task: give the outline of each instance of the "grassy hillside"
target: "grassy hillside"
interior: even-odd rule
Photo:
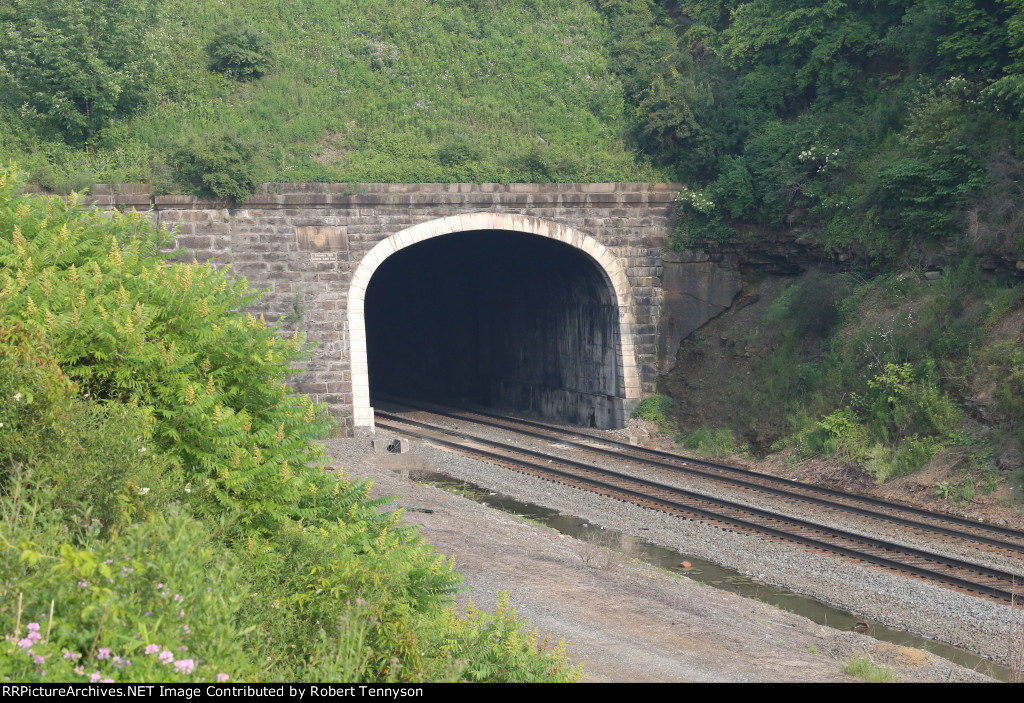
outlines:
[[[114,84],[123,96],[134,90],[138,98],[112,107],[108,119],[95,119],[84,129],[45,117],[47,109],[32,108],[32,89],[0,95],[0,160],[16,160],[31,182],[83,187],[93,182],[151,182],[164,191],[181,186],[180,153],[207,155],[227,138],[238,144],[244,158],[254,160],[259,179],[295,181],[609,181],[665,178],[625,143],[630,119],[621,82],[610,68],[610,30],[596,7],[585,0],[504,0],[500,2],[331,0],[135,0],[131,3],[15,0],[0,12],[7,21],[6,39],[0,38],[0,59],[8,71],[47,72],[55,83],[76,83],[75,96]],[[144,56],[106,83],[74,47],[93,42],[102,61],[105,42],[116,57],[118,45],[135,41],[148,47]],[[266,59],[262,77],[212,70],[209,49],[234,42]],[[154,18],[129,38],[89,18],[108,5],[135,8],[135,13]],[[26,18],[41,18],[48,32],[36,42],[30,35]],[[69,29],[76,7],[85,7],[80,37]],[[58,58],[47,55],[66,36],[68,50]],[[139,72],[146,74],[142,86],[130,82]]]

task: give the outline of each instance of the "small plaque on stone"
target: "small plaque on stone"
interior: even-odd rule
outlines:
[[[337,262],[337,254],[333,252],[314,252],[310,254],[312,263],[333,263]]]
[[[343,251],[348,249],[347,227],[341,226],[301,226],[295,228],[296,236],[300,250],[315,251]]]

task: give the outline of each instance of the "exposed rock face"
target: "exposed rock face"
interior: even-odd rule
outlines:
[[[709,260],[708,254],[700,252],[664,253],[663,293],[658,342],[658,357],[659,371],[664,374],[674,369],[680,342],[694,331],[730,307],[741,289],[741,276],[737,270],[726,268]]]

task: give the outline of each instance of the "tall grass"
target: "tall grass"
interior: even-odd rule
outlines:
[[[512,0],[495,4],[410,0],[381,3],[365,0],[249,1],[169,0],[165,11],[171,50],[156,77],[161,100],[133,118],[113,124],[86,151],[34,137],[32,127],[12,111],[0,116],[0,145],[33,179],[51,187],[92,182],[155,181],[160,189],[173,188],[167,177],[167,155],[173,146],[210,132],[231,134],[260,147],[270,180],[373,181],[597,181],[656,180],[665,177],[629,148],[623,138],[629,122],[621,85],[609,68],[609,32],[593,5],[579,0]],[[261,79],[243,83],[210,71],[205,48],[219,24],[248,21],[268,37],[276,55],[275,69]],[[447,141],[462,135],[479,145],[472,159],[460,164],[443,164],[438,153]]]

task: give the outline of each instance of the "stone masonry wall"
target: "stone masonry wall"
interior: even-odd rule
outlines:
[[[628,277],[634,300],[633,344],[643,393],[654,393],[657,374],[657,334],[662,302],[660,253],[666,244],[676,186],[669,184],[624,183],[576,184],[299,184],[269,184],[239,207],[227,208],[224,203],[180,195],[150,196],[139,188],[95,188],[91,199],[98,207],[150,209],[158,223],[177,228],[176,246],[184,257],[231,266],[234,274],[247,278],[254,288],[271,288],[251,311],[283,324],[286,330],[301,329],[316,346],[315,356],[292,382],[296,389],[326,403],[348,434],[352,432],[352,381],[346,309],[351,276],[365,254],[380,241],[411,226],[454,215],[486,212],[525,215],[568,226],[599,241],[613,253]]]

